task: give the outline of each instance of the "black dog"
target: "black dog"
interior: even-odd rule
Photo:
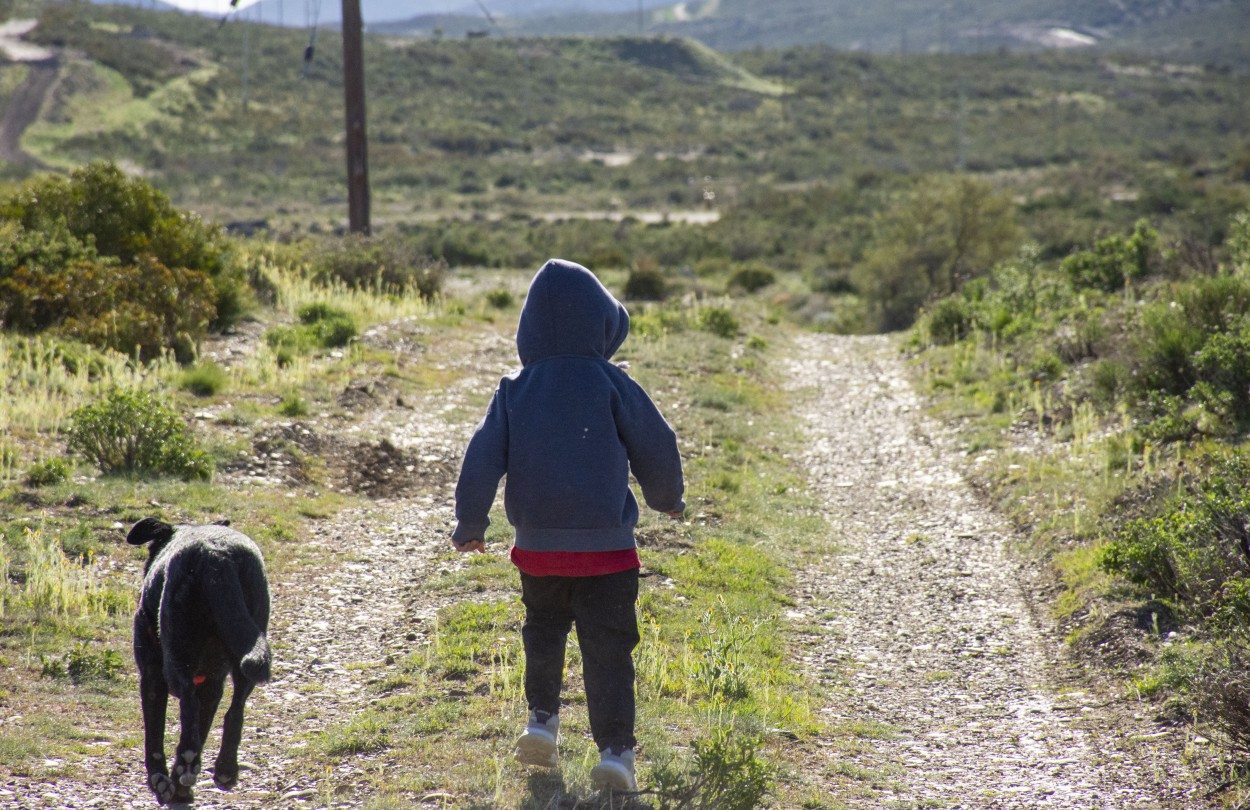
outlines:
[[[192,801],[192,790],[201,767],[201,754],[223,692],[226,673],[232,675],[233,697],[224,719],[221,748],[212,771],[216,786],[229,789],[238,781],[237,751],[241,740],[244,705],[255,685],[270,679],[272,656],[266,635],[271,601],[264,564],[257,545],[247,536],[221,525],[173,526],[151,517],[136,523],[126,539],[132,545],[151,543],[134,627],[134,654],[138,666],[145,737],[145,762],[148,784],[160,803]],[[171,777],[163,751],[168,695],[180,700],[180,736]]]

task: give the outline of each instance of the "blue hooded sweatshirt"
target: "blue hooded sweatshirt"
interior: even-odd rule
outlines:
[[[682,466],[675,435],[645,391],[610,360],[629,333],[629,314],[588,269],[574,263],[552,259],[534,277],[520,315],[516,341],[523,369],[501,380],[484,419],[468,444],[455,494],[457,525],[451,537],[457,544],[484,537],[499,481],[506,475],[504,504],[507,517],[516,530],[516,547],[533,551],[612,551],[632,548],[639,508],[628,483],[631,470],[649,507],[661,512],[684,510]]]

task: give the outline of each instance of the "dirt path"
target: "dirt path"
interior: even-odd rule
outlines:
[[[29,65],[26,78],[0,108],[0,162],[25,164],[37,167],[42,166],[21,148],[20,141],[23,133],[37,118],[48,91],[55,81],[59,71],[59,58],[54,51],[24,41],[21,37],[35,26],[35,20],[11,20],[0,25],[0,56]]]
[[[893,341],[886,337],[804,336],[792,367],[795,384],[807,395],[800,411],[812,439],[804,461],[827,508],[837,546],[818,569],[802,572],[802,601],[829,605],[822,641],[808,655],[808,666],[829,685],[837,699],[825,712],[843,722],[868,728],[857,751],[835,753],[828,768],[846,807],[1043,808],[1189,808],[1207,807],[1178,760],[1184,732],[1152,725],[1147,706],[1117,700],[1080,683],[1060,661],[1060,647],[1039,625],[1025,596],[1029,581],[1008,552],[1014,538],[1008,524],[982,506],[957,471],[957,458],[936,426],[927,420]]]

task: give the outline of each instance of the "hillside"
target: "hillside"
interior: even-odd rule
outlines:
[[[822,47],[722,55],[685,39],[650,37],[399,40],[371,35],[366,41],[370,175],[379,222],[396,222],[452,214],[500,217],[544,211],[661,212],[719,210],[777,185],[894,178],[964,167],[1028,195],[1052,188],[1090,163],[1100,185],[1136,193],[1148,174],[1157,192],[1172,195],[1233,176],[1246,149],[1241,79],[1216,69],[1168,67],[1134,55],[1109,58],[1084,50],[1070,53],[880,56],[843,54]],[[53,6],[29,39],[64,50],[40,116],[21,135],[20,149],[41,165],[65,169],[95,158],[114,159],[148,176],[177,201],[215,219],[259,218],[324,226],[339,220],[343,205],[341,45],[334,33],[321,31],[312,61],[303,63],[307,32],[234,20],[222,27],[214,20],[117,7]],[[23,65],[0,65],[0,81],[17,88],[27,74]],[[1147,210],[1121,206],[1096,215],[1121,222]],[[31,168],[8,163],[7,177],[23,177]]]

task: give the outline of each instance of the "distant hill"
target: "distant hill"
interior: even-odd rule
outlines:
[[[1250,63],[1250,4],[1240,0],[1122,0],[1116,3],[1091,3],[1084,0],[836,0],[692,0],[639,9],[637,2],[624,9],[593,10],[589,1],[542,13],[549,0],[516,1],[512,16],[486,21],[481,14],[425,13],[397,22],[378,23],[372,31],[426,37],[438,31],[447,36],[462,36],[468,30],[484,30],[496,35],[572,35],[669,34],[693,38],[721,51],[823,44],[843,49],[882,53],[981,52],[1000,48],[1031,49],[1102,45],[1143,45],[1201,59],[1208,49],[1222,62]],[[1168,38],[1168,31],[1182,32],[1179,42]]]
[[[695,39],[715,49],[725,51],[821,44],[844,50],[880,53],[975,53],[999,49],[1024,50],[1083,47],[1128,48],[1166,54],[1181,60],[1250,67],[1250,3],[1243,0],[1122,0],[1096,3],[1083,0],[747,0],[444,0],[360,0],[366,31],[401,37],[535,36],[667,34]],[[297,28],[337,28],[341,20],[341,4],[332,0],[262,0],[241,11],[231,12],[228,0],[176,0],[201,4],[209,16],[235,16],[251,21]],[[96,0],[161,10],[173,10],[164,0]]]

